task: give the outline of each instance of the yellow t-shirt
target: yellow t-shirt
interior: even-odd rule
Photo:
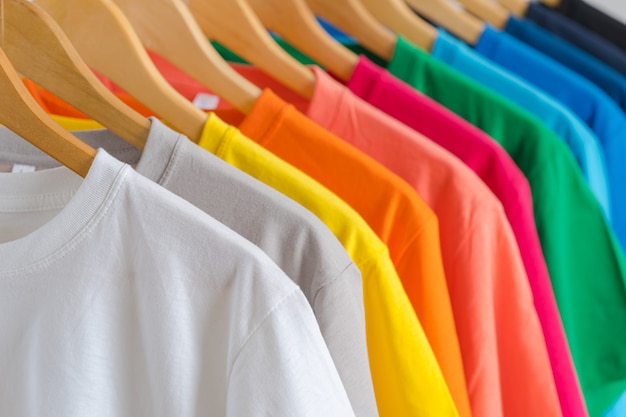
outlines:
[[[341,199],[314,180],[244,136],[239,130],[226,124],[214,114],[210,114],[199,145],[227,162],[298,202],[319,217],[341,242],[361,272],[363,280],[363,291],[369,360],[380,417],[439,416],[459,416],[438,364],[421,325],[413,309],[391,260],[386,246],[359,215]],[[61,125],[70,130],[81,130],[101,128],[95,121],[53,116]]]

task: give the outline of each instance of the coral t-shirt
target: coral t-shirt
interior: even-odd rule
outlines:
[[[542,329],[535,310],[528,280],[515,238],[499,201],[482,181],[459,160],[426,138],[359,99],[320,70],[314,68],[317,78],[315,93],[309,104],[252,68],[238,68],[242,73],[258,85],[268,86],[278,91],[304,111],[311,119],[374,158],[403,178],[423,197],[439,218],[443,259],[463,356],[472,401],[477,415],[497,415],[512,409],[530,415],[561,415],[560,407]],[[501,396],[494,387],[500,387]]]

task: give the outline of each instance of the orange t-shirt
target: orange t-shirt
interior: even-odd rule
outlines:
[[[291,106],[279,99],[271,91],[266,90],[256,104],[253,110],[238,126],[244,134],[283,159],[307,173],[334,192],[359,212],[388,247],[393,261],[436,355],[449,386],[454,387],[461,404],[469,409],[462,364],[454,320],[441,258],[438,221],[432,211],[409,185],[377,162],[318,126]],[[230,123],[239,121],[231,117]]]

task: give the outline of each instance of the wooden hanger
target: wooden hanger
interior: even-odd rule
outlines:
[[[457,0],[464,8],[466,10],[475,16],[497,28],[504,28],[509,18],[509,12],[501,4],[487,0]]]
[[[21,78],[14,69],[4,51],[0,48],[0,108],[0,123],[8,128],[70,169],[85,178],[96,155],[96,151],[62,128],[52,120],[38,104],[24,85]]]
[[[246,0],[265,26],[276,33],[287,42],[343,80],[349,81],[358,62],[358,56],[334,40],[320,25],[304,0]]]
[[[369,11],[374,16],[381,22],[395,32],[403,36],[417,46],[425,50],[430,51],[437,37],[437,30],[418,16],[401,0],[359,0]]]
[[[525,16],[529,5],[530,4],[528,0],[498,0],[501,5],[505,7],[508,11],[517,16],[521,17]]]
[[[56,22],[39,7],[32,3],[24,0],[4,0],[5,11],[3,48],[15,68],[23,75],[31,79],[103,125],[128,142],[141,149],[145,146],[151,125],[150,121],[125,104],[104,86],[82,60]]]
[[[248,113],[260,95],[261,90],[238,73],[222,59],[205,37],[186,5],[180,0],[114,0],[130,21],[145,47],[159,54],[215,93],[243,112]]]
[[[345,33],[357,40],[359,44],[363,46],[378,56],[386,60],[390,60],[395,49],[396,39],[393,33],[376,20],[363,6],[358,0],[306,0],[308,5],[315,14],[321,17]]]
[[[87,64],[108,78],[139,101],[166,120],[176,129],[195,141],[200,139],[207,118],[206,114],[194,106],[167,83],[152,62],[129,22],[116,5],[106,0],[34,0],[52,16],[63,29]]]
[[[309,99],[312,97],[316,81],[314,74],[284,51],[269,35],[248,4],[242,0],[186,0],[189,8],[206,36],[217,41],[243,58],[304,97]]]
[[[407,4],[421,15],[436,24],[441,26],[460,39],[471,45],[475,45],[479,39],[484,29],[485,24],[468,13],[454,7],[446,0],[404,0]]]

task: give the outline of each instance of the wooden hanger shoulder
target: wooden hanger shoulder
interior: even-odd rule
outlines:
[[[499,4],[499,3],[488,0],[458,0],[460,4],[462,4],[467,11],[493,26],[497,28],[504,28],[508,20],[509,14],[506,8]]]
[[[529,5],[529,0],[498,0],[501,5],[502,5],[513,14],[520,17],[525,16]]]
[[[429,51],[434,43],[437,35],[436,29],[413,13],[407,5],[401,0],[360,0],[363,5],[380,21],[395,32],[403,36],[417,46]]]
[[[358,62],[358,57],[327,34],[317,21],[304,0],[246,0],[265,26],[269,29],[279,34],[283,39],[303,53],[319,63],[344,81],[349,80]]]
[[[313,73],[290,56],[271,38],[248,4],[241,0],[187,0],[187,4],[206,37],[217,41],[246,60],[306,98],[311,98],[314,90],[316,80]]]
[[[247,113],[261,94],[261,90],[239,74],[225,62],[208,41],[198,26],[191,13],[181,0],[114,0],[129,20],[145,47],[161,55],[189,75],[243,112]]]
[[[145,51],[131,25],[119,9],[113,3],[103,0],[36,0],[61,26],[85,61],[93,68],[108,78],[135,98],[167,121],[176,129],[196,141],[200,138],[207,118],[206,114],[195,107],[168,84],[158,71]]]
[[[475,45],[480,38],[485,26],[485,24],[466,12],[456,9],[446,0],[404,0],[408,5],[414,9],[421,15],[444,28],[454,35],[471,45]]]
[[[316,14],[338,28],[358,41],[360,45],[366,48],[383,59],[390,60],[395,49],[396,42],[396,38],[393,33],[385,27],[369,13],[358,0],[307,0],[307,3]]]
[[[58,25],[39,6],[24,0],[4,0],[5,8],[4,37],[4,49],[14,66],[20,73],[34,81],[111,130],[130,143],[140,148],[144,147],[150,128],[150,122],[120,100],[101,83],[80,57]]]
[[[11,64],[4,51],[0,48],[0,97],[0,123],[4,125],[70,169],[83,177],[87,175],[96,155],[96,150],[87,145],[55,123],[36,102],[24,85],[21,79]]]

